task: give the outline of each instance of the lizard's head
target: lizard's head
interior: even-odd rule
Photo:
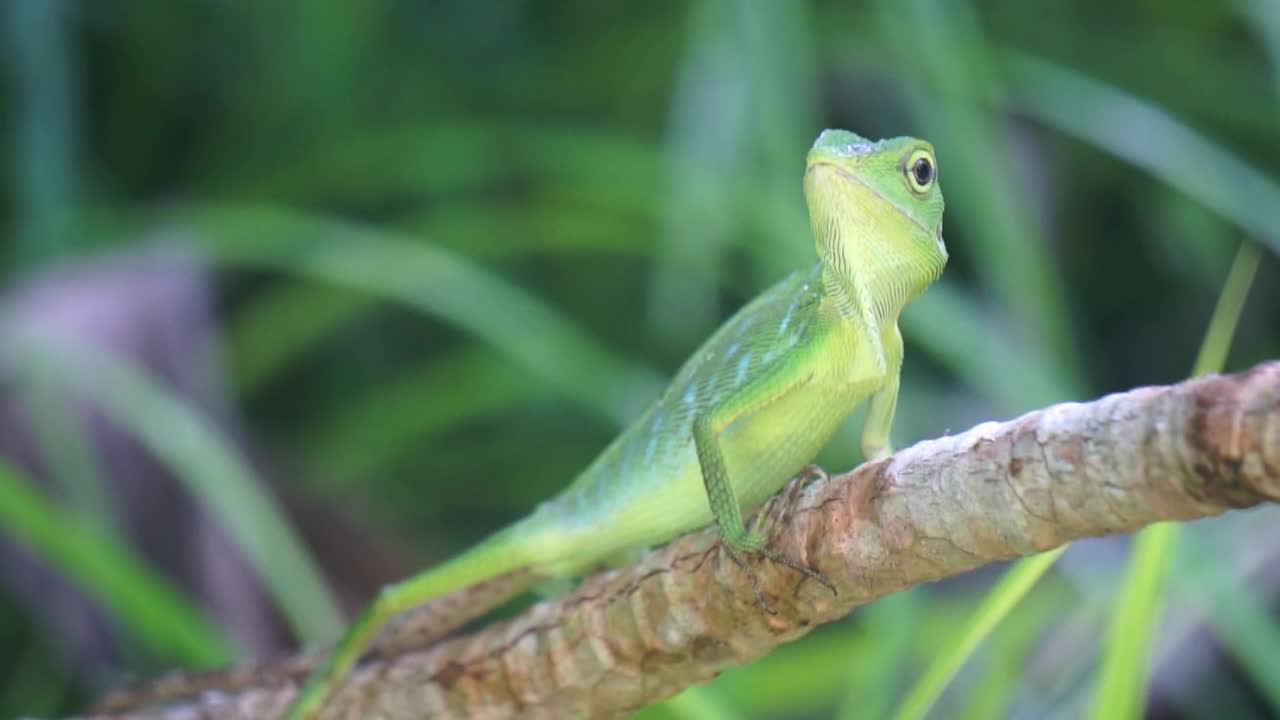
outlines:
[[[942,236],[943,199],[938,180],[938,166],[931,144],[914,138],[904,137],[873,142],[845,130],[826,130],[818,137],[808,156],[805,178],[805,190],[820,258],[847,283],[869,283],[893,294],[892,299],[904,304],[940,275],[948,257]]]

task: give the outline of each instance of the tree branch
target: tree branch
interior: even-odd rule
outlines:
[[[1083,537],[1131,532],[1154,522],[1200,518],[1280,498],[1280,361],[1239,374],[1205,378],[1165,387],[1142,388],[1084,404],[1060,404],[1005,423],[985,423],[958,435],[920,443],[884,460],[771,499],[764,512],[789,511],[772,547],[820,570],[838,589],[838,596],[786,568],[757,563],[760,585],[776,614],[761,612],[743,570],[722,558],[713,528],[686,535],[631,567],[592,575],[573,594],[534,606],[516,619],[385,661],[372,661],[355,671],[327,709],[324,718],[616,717],[708,680],[728,666],[743,664],[885,595],[1005,559],[1037,553]],[[290,680],[233,694],[208,693],[187,705],[115,717],[144,718],[275,718],[296,691]]]

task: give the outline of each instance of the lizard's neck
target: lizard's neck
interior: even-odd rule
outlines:
[[[883,202],[856,193],[843,197],[830,197],[840,186],[821,186],[809,182],[806,187],[817,249],[822,265],[823,284],[828,301],[843,321],[874,335],[896,322],[903,308],[941,274],[947,258],[941,239],[937,238],[937,252],[930,252],[919,236],[925,231],[903,217],[899,211],[882,207]]]
[[[843,320],[872,333],[880,333],[883,328],[896,323],[905,305],[920,294],[937,274],[907,260],[859,253],[857,257],[848,257],[832,248],[822,260],[822,280],[827,301]]]

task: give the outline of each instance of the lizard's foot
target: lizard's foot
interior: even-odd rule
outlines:
[[[768,604],[760,587],[756,571],[745,562],[745,555],[757,555],[802,574],[804,578],[796,585],[794,593],[797,597],[805,579],[812,579],[825,587],[838,597],[837,588],[820,572],[783,554],[769,548],[769,538],[773,529],[781,520],[767,520],[762,512],[753,523],[752,528],[739,538],[724,538],[722,546],[729,558],[747,574],[759,606],[770,615],[777,614]],[[804,484],[802,475],[790,482],[781,504],[783,517],[794,499],[793,495]]]
[[[762,534],[761,546],[765,545],[774,528],[784,523],[796,505],[800,491],[814,481],[829,482],[829,475],[822,467],[815,464],[808,464],[784,486],[778,501],[770,504],[768,514],[762,511],[756,515],[749,530],[749,535]]]
[[[764,612],[770,615],[777,614],[768,604],[760,587],[756,571],[746,563],[742,556],[742,552],[736,551],[730,548],[729,545],[722,542],[722,547],[725,553],[747,576],[751,584],[757,603]]]
[[[757,555],[802,574],[804,578],[796,585],[794,593],[797,597],[805,579],[812,579],[825,587],[838,597],[838,590],[824,575],[808,566],[770,549],[769,542],[775,528],[783,524],[796,504],[800,491],[813,480],[828,481],[830,476],[820,465],[808,464],[786,484],[777,502],[771,503],[769,508],[758,513],[751,523],[750,527],[738,537],[723,536],[722,543],[725,552],[734,563],[746,573],[751,583],[758,605],[768,614],[776,614],[766,601],[754,569],[745,562],[745,555]]]
[[[792,482],[801,481],[800,485],[806,485],[811,481],[817,481],[826,482],[830,480],[829,475],[825,469],[819,465],[812,463],[806,465]]]
[[[802,574],[804,578],[796,585],[795,592],[797,596],[804,580],[812,579],[830,590],[834,595],[838,596],[838,590],[822,573],[783,554],[770,549],[762,543],[759,547],[741,550],[735,550],[726,543],[722,546],[729,558],[744,571],[750,582],[758,604],[766,614],[775,615],[776,611],[769,605],[760,586],[756,570],[747,563],[744,556],[748,554],[755,554]]]

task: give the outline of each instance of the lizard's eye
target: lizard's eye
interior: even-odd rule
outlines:
[[[936,178],[936,169],[932,155],[928,151],[921,149],[912,153],[907,159],[905,166],[905,172],[908,183],[913,191],[917,193],[924,193],[930,188]]]

